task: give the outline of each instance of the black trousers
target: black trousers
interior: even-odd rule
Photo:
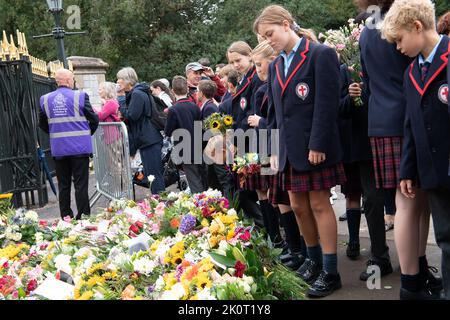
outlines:
[[[366,200],[364,204],[364,211],[368,227],[370,238],[372,259],[379,262],[388,261],[390,260],[389,251],[386,241],[386,236],[384,214],[384,202],[385,190],[376,188],[373,164],[371,161],[359,162],[359,168],[362,188],[364,196]]]
[[[230,199],[234,196],[235,192],[233,176],[231,174],[226,168],[226,166],[224,165],[212,164],[214,165],[208,165],[208,187],[214,189],[220,190],[224,196]]]
[[[448,189],[440,188],[428,191],[428,197],[432,214],[436,241],[440,249],[442,250],[441,265],[443,285],[445,294],[447,300],[450,300],[450,190]]]
[[[193,194],[201,193],[207,190],[208,186],[207,181],[207,173],[205,165],[201,164],[184,164],[183,169],[186,175],[191,192]]]
[[[75,192],[75,196],[78,213],[75,219],[81,219],[81,215],[90,215],[91,211],[90,209],[88,188],[89,182],[89,157],[67,157],[69,158],[55,159],[56,173],[58,182],[59,194],[59,202],[61,217],[63,218],[67,216],[74,218],[74,214],[71,208],[71,191],[72,177],[74,182]]]

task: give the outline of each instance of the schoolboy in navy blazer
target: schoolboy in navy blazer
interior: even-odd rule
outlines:
[[[191,138],[191,163],[194,163],[194,125],[195,121],[201,121],[201,112],[198,106],[194,103],[188,98],[177,100],[177,102],[169,109],[169,111],[165,128],[165,135],[170,138],[176,129],[184,129],[190,132]]]
[[[208,100],[204,105],[201,110],[201,120],[204,120],[213,114],[219,112],[219,108],[217,106],[212,100]]]
[[[284,172],[287,160],[297,172],[313,171],[317,169],[331,167],[340,163],[342,159],[342,155],[337,124],[337,120],[340,97],[339,64],[336,52],[332,49],[323,45],[317,44],[303,38],[290,66],[287,77],[284,73],[284,59],[279,57],[272,62],[269,68],[268,93],[271,104],[269,108],[269,129],[279,129],[280,139],[279,162],[279,171]],[[310,150],[325,153],[326,157],[325,161],[318,166],[313,166],[308,160]],[[320,58],[320,62],[314,61]]]
[[[418,59],[414,61],[405,73],[405,89],[407,97],[407,112],[405,124],[405,132],[403,152],[401,167],[401,180],[418,180],[421,189],[432,189],[443,187],[450,190],[449,161],[450,151],[450,105],[448,97],[448,80],[449,74],[448,63],[450,48],[450,44],[448,36],[443,36],[438,47],[424,83],[421,80],[421,72]]]
[[[363,82],[367,86],[369,103],[368,104],[369,111],[368,133],[369,137],[402,137],[405,112],[405,99],[403,93],[403,75],[406,69],[412,61],[412,59],[398,53],[394,44],[391,44],[381,38],[378,29],[366,27],[363,31],[360,38],[361,61],[363,72]],[[391,81],[386,81],[387,77]]]

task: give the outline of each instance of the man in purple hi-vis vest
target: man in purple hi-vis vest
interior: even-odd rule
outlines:
[[[74,91],[74,76],[71,71],[64,69],[59,69],[56,74],[57,90],[41,97],[40,102],[41,109],[39,127],[50,135],[51,153],[55,160],[59,191],[59,202],[62,219],[67,216],[75,218],[71,207],[71,186],[72,176],[74,181],[76,202],[78,211],[76,219],[81,219],[82,215],[90,215],[90,210],[88,190],[89,174],[89,159],[92,154],[92,143],[91,136],[97,130],[99,119],[93,110],[87,94],[79,91]]]

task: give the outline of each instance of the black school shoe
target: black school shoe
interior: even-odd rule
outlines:
[[[378,266],[380,269],[381,277],[382,277],[389,274],[393,272],[393,269],[391,264],[390,261],[386,261],[380,262],[370,259],[369,259],[367,263],[367,267],[372,266]],[[374,274],[372,273],[368,273],[366,269],[365,272],[364,270],[360,275],[360,280],[362,281],[366,281]]]
[[[349,243],[346,250],[346,254],[348,258],[352,260],[356,260],[360,255],[360,244],[358,243]]]
[[[421,289],[423,290],[417,292],[409,291],[401,287],[400,292],[400,300],[441,300],[441,296],[439,291],[434,293],[429,291],[425,289]]]
[[[432,274],[434,273],[438,273],[438,269],[432,266],[428,266],[427,274],[425,278],[425,282],[423,285],[425,289],[426,290],[435,294],[436,294],[440,293],[443,289],[442,279],[440,277],[436,277]]]
[[[294,271],[298,269],[302,266],[306,259],[303,255],[294,253],[291,255],[291,259],[283,263],[285,267],[286,267]]]
[[[307,257],[305,261],[296,272],[299,277],[305,282],[310,285],[314,283],[322,270],[322,265],[320,265],[312,260],[308,258]]]
[[[308,290],[307,295],[312,298],[316,298],[325,297],[331,294],[336,290],[340,289],[342,286],[340,275],[336,273],[336,275],[328,273],[323,269],[315,282],[314,282]]]

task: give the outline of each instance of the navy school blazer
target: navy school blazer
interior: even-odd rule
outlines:
[[[342,64],[340,69],[341,83],[341,96],[339,110],[339,118],[338,122],[341,144],[343,151],[343,163],[352,163],[371,160],[372,156],[370,142],[368,135],[368,110],[367,103],[365,103],[361,106],[356,106],[353,99],[349,94],[349,87],[353,82],[349,71],[347,65]],[[367,101],[365,97],[367,93],[364,89],[361,97],[363,101]]]
[[[210,101],[207,101],[201,110],[201,120],[204,120],[213,114],[219,112],[219,108],[216,105],[212,100],[208,100]]]
[[[411,63],[414,60],[402,54],[396,49],[396,45],[388,42],[382,38],[379,30],[366,27],[361,34],[360,41],[361,60],[363,72],[363,83],[367,86],[369,115],[368,120],[368,132],[370,137],[399,137],[403,136],[403,126],[405,118],[405,108],[406,102],[404,98],[403,85],[403,76],[405,71]]]
[[[191,161],[194,161],[194,144],[195,140],[194,131],[194,121],[201,121],[201,112],[199,108],[191,99],[187,98],[178,100],[169,110],[169,111],[165,128],[165,135],[170,138],[176,129],[186,129],[191,135]],[[180,140],[177,144],[181,142]]]
[[[248,118],[253,112],[252,108],[254,96],[257,90],[262,84],[262,82],[259,78],[256,72],[256,68],[252,67],[245,76],[242,82],[238,87],[236,93],[232,96],[231,101],[231,110],[227,110],[227,114],[231,115],[233,117],[234,121],[233,129],[243,129],[244,131],[250,128],[248,124]]]
[[[342,156],[337,123],[338,111],[340,100],[340,68],[336,52],[329,47],[303,39],[301,44],[291,64],[287,76],[284,75],[284,59],[280,56],[269,66],[268,94],[270,103],[268,119],[269,129],[279,129],[280,140],[279,161],[279,170],[284,171],[287,161],[296,171],[305,172],[333,166],[341,162]],[[308,160],[310,150],[326,153],[326,161],[318,166],[312,166]]]
[[[405,132],[400,173],[401,180],[409,179],[414,180],[418,179],[421,188],[428,189],[443,187],[450,189],[449,165],[450,147],[450,105],[448,97],[448,81],[450,74],[448,64],[450,49],[450,40],[445,35],[441,42],[428,72],[426,80],[422,84],[418,58],[414,61],[405,73],[405,88],[407,103],[405,126]]]

